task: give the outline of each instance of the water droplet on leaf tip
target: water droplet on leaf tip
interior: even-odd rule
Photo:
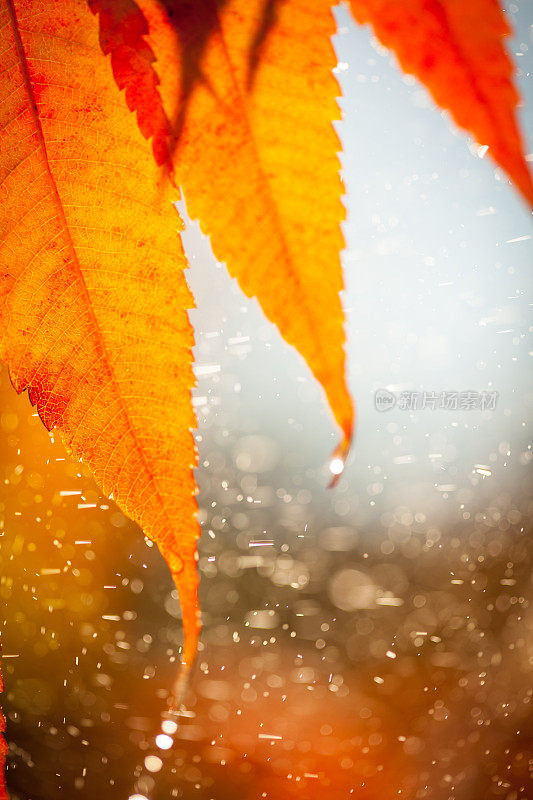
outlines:
[[[345,466],[344,460],[338,457],[335,457],[330,460],[329,469],[332,474],[336,476],[340,475],[343,471]]]

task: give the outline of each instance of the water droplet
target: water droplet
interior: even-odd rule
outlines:
[[[171,748],[173,744],[173,739],[165,733],[157,734],[155,740],[157,747],[163,750],[167,750]]]
[[[172,720],[163,720],[161,727],[165,734],[172,734],[176,732],[177,728],[177,723]]]
[[[335,457],[330,460],[329,466],[329,470],[333,475],[338,476],[342,474],[345,465],[343,460],[339,457]]]
[[[150,755],[145,758],[144,763],[146,769],[150,772],[158,772],[162,767],[163,762],[158,756]]]

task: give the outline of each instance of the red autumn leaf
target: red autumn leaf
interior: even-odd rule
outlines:
[[[489,154],[505,171],[529,204],[533,206],[533,181],[523,151],[523,144],[516,118],[516,107],[520,97],[512,81],[513,66],[504,46],[504,38],[511,33],[498,0],[357,0],[350,0],[351,9],[358,22],[371,24],[379,41],[395,53],[403,70],[414,75],[426,85],[438,105],[450,111],[457,125],[469,131],[481,145],[487,145]]]
[[[141,11],[133,0],[87,0],[92,12],[99,15],[100,35],[100,43],[103,53],[111,56],[111,63],[114,77],[119,88],[124,90],[128,108],[136,112],[139,127],[144,137],[152,140],[153,151],[157,164],[161,165],[169,161],[169,141],[171,133],[170,124],[162,105],[158,89],[159,80],[153,66],[155,57],[145,38],[148,31],[148,25]]]

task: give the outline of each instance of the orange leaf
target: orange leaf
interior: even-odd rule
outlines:
[[[350,0],[352,12],[359,23],[371,23],[380,42],[394,51],[403,70],[414,75],[425,84],[438,104],[451,112],[456,123],[471,133],[480,144],[487,145],[491,156],[506,172],[529,204],[533,205],[533,181],[523,154],[523,147],[515,112],[519,97],[512,82],[513,66],[504,47],[503,38],[511,32],[497,0],[361,0]]]
[[[341,148],[331,122],[340,116],[336,100],[340,90],[331,72],[337,61],[330,39],[336,27],[327,3],[310,5],[306,0],[278,0],[270,5],[261,0],[195,0],[194,4],[183,0],[137,0],[149,26],[149,44],[157,58],[154,66],[160,77],[160,92],[177,137],[173,159],[177,182],[182,186],[189,211],[210,237],[216,258],[224,262],[248,296],[256,296],[268,318],[277,325],[284,338],[302,354],[325,391],[346,443],[352,436],[353,408],[345,383],[343,314],[339,294],[343,287],[339,252],[344,245],[339,223],[344,217],[337,151]],[[176,97],[180,97],[178,116],[169,111]]]
[[[48,0],[45,7],[36,0],[0,0],[0,24],[4,70],[0,80],[0,180],[2,204],[0,235],[0,268],[3,278],[0,299],[0,355],[7,361],[15,388],[20,392],[26,389],[47,429],[58,429],[70,452],[88,464],[101,488],[156,541],[176,581],[181,600],[186,641],[184,659],[189,665],[195,656],[197,635],[196,504],[192,469],[197,460],[191,429],[197,424],[191,406],[193,334],[186,311],[194,304],[184,278],[185,259],[175,232],[181,223],[172,204],[173,193],[158,169],[109,72],[109,65],[98,44],[98,25],[84,0]]]

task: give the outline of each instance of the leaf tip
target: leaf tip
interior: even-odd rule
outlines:
[[[175,553],[163,554],[171,564],[171,574],[177,589],[182,613],[183,634],[184,638],[181,660],[182,668],[176,685],[178,689],[185,681],[185,687],[197,654],[199,638],[201,628],[198,589],[199,580],[198,576],[196,550],[196,541],[193,547],[184,548],[179,555]]]
[[[351,446],[353,438],[354,426],[353,420],[351,420],[343,426],[343,430],[344,434],[343,438],[331,455],[328,466],[329,472],[333,475],[327,488],[333,488],[341,477],[344,471]]]

